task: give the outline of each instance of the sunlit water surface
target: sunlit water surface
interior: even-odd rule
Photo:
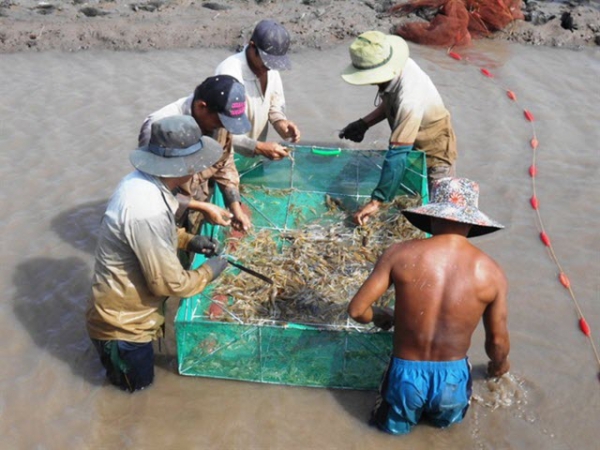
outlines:
[[[594,49],[580,52],[483,42],[463,54],[469,61],[451,59],[441,50],[411,46],[413,58],[431,75],[452,113],[459,144],[458,174],[477,180],[481,186],[480,208],[506,226],[505,230],[474,241],[504,266],[510,283],[511,375],[495,383],[483,380],[486,359],[481,328],[474,334],[470,358],[475,370],[474,400],[464,423],[443,431],[422,424],[406,437],[394,439],[365,424],[376,393],[290,387],[180,376],[176,371],[173,329],[157,361],[157,378],[151,389],[130,396],[105,385],[101,368],[85,332],[84,313],[92,268],[96,232],[105,203],[120,179],[131,170],[127,154],[135,145],[139,126],[148,113],[192,91],[228,53],[220,50],[119,53],[102,52],[0,55],[1,241],[0,282],[5,298],[0,304],[0,324],[4,337],[0,352],[0,447],[8,449],[191,448],[304,448],[585,449],[596,448],[600,409],[599,367],[589,340],[578,330],[575,303],[557,280],[558,269],[540,240],[536,217],[528,202],[533,190],[528,172],[533,153],[528,143],[534,132],[538,139],[536,188],[543,222],[563,270],[569,275],[575,296],[599,346],[600,314],[600,185],[600,53]],[[376,89],[346,85],[338,75],[348,61],[346,45],[327,51],[303,51],[292,55],[294,70],[283,74],[290,117],[302,128],[304,141],[341,145],[336,131],[371,110]],[[385,148],[389,130],[384,122],[370,131],[360,148]],[[507,88],[517,93],[517,104],[506,96]],[[525,120],[523,108],[532,111],[535,122]],[[483,77],[478,68],[486,67],[495,78]],[[177,303],[168,304],[171,321]]]

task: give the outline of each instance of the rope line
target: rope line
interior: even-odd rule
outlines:
[[[579,302],[576,297],[568,277],[559,260],[545,227],[540,210],[540,204],[537,193],[536,178],[537,180],[537,152],[539,145],[535,127],[535,117],[531,111],[522,107],[517,99],[517,95],[511,90],[502,85],[495,77],[493,73],[484,67],[479,67],[480,73],[494,82],[500,85],[502,89],[506,92],[507,97],[517,105],[522,110],[525,120],[529,122],[532,132],[532,136],[529,142],[532,152],[532,161],[528,171],[531,181],[531,187],[532,195],[530,199],[531,208],[535,211],[536,222],[539,232],[540,239],[548,251],[550,257],[555,264],[558,270],[558,279],[561,284],[569,293],[571,299],[575,307],[580,331],[588,338],[595,356],[598,367],[600,369],[600,358],[598,350],[592,337],[591,330],[586,320]],[[453,52],[452,47],[448,49],[448,56],[458,61],[463,61],[468,64],[472,64],[467,58],[463,58],[460,54]],[[597,375],[600,381],[600,370]]]

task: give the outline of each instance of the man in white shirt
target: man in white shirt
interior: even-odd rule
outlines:
[[[287,54],[290,43],[290,36],[285,28],[273,20],[262,20],[256,26],[249,42],[242,51],[225,59],[216,69],[215,75],[226,74],[235,77],[246,88],[246,112],[251,124],[251,130],[244,135],[233,136],[234,150],[240,155],[251,158],[261,155],[272,160],[279,160],[287,156],[288,152],[285,147],[276,142],[266,141],[269,122],[283,139],[296,143],[300,140],[300,131],[294,123],[288,120],[285,111],[285,100],[282,82],[279,71],[290,69],[291,65]]]

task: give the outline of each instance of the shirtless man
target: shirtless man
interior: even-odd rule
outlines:
[[[507,328],[507,281],[501,266],[466,239],[492,232],[504,227],[477,210],[478,184],[467,179],[447,177],[433,182],[433,201],[427,205],[401,211],[414,226],[434,236],[427,239],[419,239],[392,244],[381,256],[370,275],[349,304],[347,313],[359,323],[373,323],[384,330],[394,327],[393,354],[380,389],[380,394],[370,421],[383,431],[394,434],[407,434],[423,415],[438,427],[445,427],[463,420],[469,405],[471,392],[471,377],[467,354],[473,333],[482,317],[485,330],[485,349],[489,358],[488,375],[496,378],[509,370],[509,336]],[[395,311],[371,306],[393,284],[395,291]]]

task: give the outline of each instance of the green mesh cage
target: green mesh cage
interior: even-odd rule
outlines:
[[[375,390],[391,356],[392,333],[359,326],[348,327],[269,321],[247,323],[234,315],[226,322],[211,318],[211,309],[216,303],[210,286],[199,295],[182,299],[175,320],[179,372],[183,375],[209,377],[302,386]],[[294,146],[292,158],[277,162],[239,157],[236,163],[240,171],[242,202],[250,208],[254,228],[271,230],[275,234],[299,228],[304,224],[326,219],[326,198],[332,195],[352,211],[367,201],[378,181],[385,151]],[[423,203],[428,203],[427,172],[424,153],[415,151],[409,153],[407,168],[399,194],[419,197]],[[205,224],[200,233],[223,238],[221,227]],[[205,261],[201,255],[196,255],[191,267],[198,267]],[[218,189],[212,202],[223,206],[223,200]],[[229,314],[225,305],[223,314]]]

